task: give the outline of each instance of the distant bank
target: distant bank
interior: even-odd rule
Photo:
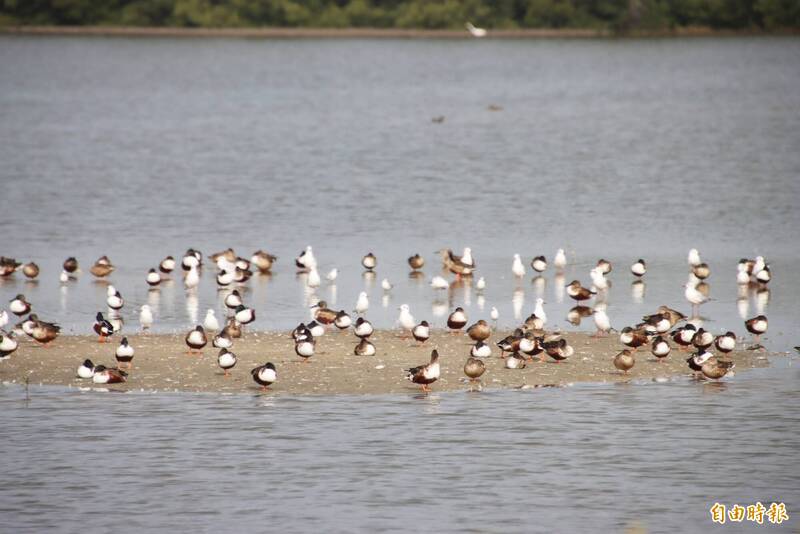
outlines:
[[[215,38],[284,38],[288,39],[319,38],[378,38],[401,39],[464,39],[473,38],[466,30],[397,29],[391,28],[301,28],[273,27],[251,28],[202,28],[156,27],[90,26],[0,26],[0,34],[43,35],[59,36],[74,35],[78,36],[129,37],[192,37]],[[651,37],[655,38],[668,37],[747,36],[782,35],[800,35],[800,29],[783,30],[768,32],[753,30],[721,30],[704,27],[686,27],[669,30],[647,31],[635,31],[619,34],[607,30],[585,29],[520,29],[490,30],[485,38],[492,39],[592,38]]]

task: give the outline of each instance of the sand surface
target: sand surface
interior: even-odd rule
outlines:
[[[241,339],[236,340],[232,349],[239,359],[228,378],[217,365],[218,350],[208,344],[201,355],[188,355],[183,335],[134,334],[126,336],[136,352],[127,383],[104,386],[76,377],[76,369],[86,358],[109,367],[116,366],[114,352],[121,338],[115,335],[105,344],[99,344],[94,336],[61,336],[49,347],[43,347],[31,340],[19,338],[20,348],[0,365],[0,382],[61,385],[80,387],[104,387],[117,390],[217,392],[246,392],[259,390],[250,373],[251,369],[268,361],[276,365],[279,379],[272,387],[272,394],[375,394],[412,392],[420,388],[404,379],[404,369],[427,363],[434,346],[440,351],[441,377],[431,388],[436,391],[468,389],[462,369],[471,348],[467,335],[435,331],[424,346],[403,338],[393,331],[376,331],[370,339],[378,350],[373,357],[356,356],[353,351],[357,340],[350,332],[331,331],[319,339],[316,354],[306,363],[294,353],[293,343],[287,332],[246,332]],[[613,368],[612,359],[622,347],[616,336],[596,339],[584,333],[568,333],[564,336],[575,349],[575,355],[558,365],[547,357],[543,363],[532,362],[524,369],[506,369],[494,342],[506,336],[509,332],[495,332],[490,339],[494,354],[485,360],[487,369],[481,380],[483,388],[510,388],[544,386],[561,386],[575,382],[607,382],[687,376],[690,372],[685,362],[688,354],[675,349],[661,364],[647,351],[640,349],[635,366],[627,376]],[[764,353],[738,349],[731,354],[737,371],[768,364]]]

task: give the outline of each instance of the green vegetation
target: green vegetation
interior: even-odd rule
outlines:
[[[391,28],[462,29],[466,20],[487,28],[579,28],[606,29],[621,33],[638,30],[662,30],[693,26],[703,26],[718,29],[763,29],[800,28],[800,0],[427,0],[0,0],[0,25],[102,25],[176,27],[330,27],[334,28],[357,27]]]

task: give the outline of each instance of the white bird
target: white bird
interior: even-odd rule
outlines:
[[[694,267],[702,263],[698,250],[692,247],[688,254],[687,260],[690,267]]]
[[[475,27],[471,22],[466,22],[465,27],[473,37],[485,37],[487,34],[487,30],[482,28]]]
[[[480,291],[484,290],[486,286],[486,283],[484,277],[480,277],[478,281],[476,283],[476,289]]]
[[[697,311],[699,306],[707,301],[709,299],[698,290],[694,285],[690,283],[686,283],[684,287],[685,287],[685,297],[687,301],[691,303],[693,307],[693,311]]]
[[[360,315],[365,313],[369,307],[369,302],[368,297],[366,292],[361,292],[358,297],[355,307],[356,313]]]
[[[69,280],[69,275],[66,271],[62,271],[60,275],[59,279],[61,283],[67,283]]]
[[[184,280],[184,284],[187,289],[191,289],[197,287],[199,284],[199,274],[196,266],[192,265],[186,275]]]
[[[490,314],[491,319],[496,322],[497,321],[499,317],[499,313],[496,307],[493,306],[491,309]]]
[[[383,290],[386,291],[390,291],[393,287],[393,286],[385,277],[382,281],[381,285]]]
[[[462,256],[460,262],[471,267],[474,267],[474,260],[472,256],[470,247],[464,247]]]
[[[440,290],[446,289],[450,286],[446,279],[441,276],[436,275],[431,280],[430,285],[433,289]]]
[[[204,320],[203,325],[204,329],[208,331],[215,331],[219,330],[219,322],[217,318],[213,309],[208,309]]]
[[[317,262],[315,257],[311,246],[307,246],[305,250],[296,260],[296,265],[301,268],[311,269],[317,267]]]
[[[140,311],[139,320],[142,329],[149,329],[152,325],[154,321],[152,311],[149,305],[145,304],[140,307]]]
[[[3,309],[1,313],[0,311],[0,329],[1,329],[7,325],[9,321],[9,317],[7,311]]]
[[[107,304],[109,308],[113,310],[117,310],[121,309],[124,305],[124,300],[119,292],[115,290],[114,294],[107,297]]]
[[[762,256],[757,256],[753,265],[753,267],[752,274],[755,276],[765,268],[766,266],[764,259]]]
[[[514,254],[512,266],[512,272],[515,276],[519,277],[523,277],[526,271],[519,254]]]
[[[737,285],[746,285],[750,282],[750,277],[747,272],[747,268],[746,264],[738,264],[737,281]]]
[[[320,286],[321,281],[320,276],[316,267],[312,267],[309,271],[307,278],[307,283],[308,287],[315,288]]]
[[[416,325],[414,318],[410,312],[410,307],[406,304],[400,305],[400,313],[398,319],[398,323],[402,329],[411,331]]]
[[[610,320],[605,310],[605,305],[596,305],[593,314],[594,320],[597,331],[594,337],[597,337],[608,334],[611,328]]]
[[[604,275],[601,271],[596,268],[590,269],[590,277],[594,286],[598,290],[604,290],[608,288],[608,282]]]
[[[326,278],[329,282],[331,282],[335,281],[338,275],[338,270],[337,268],[333,268],[327,273]]]
[[[117,291],[114,285],[109,284],[107,287],[107,297],[111,297],[115,296]]]
[[[547,317],[543,306],[544,302],[542,298],[537,298],[536,300],[534,312],[535,315],[542,320],[544,325],[547,321]]]
[[[562,270],[565,268],[567,261],[566,256],[563,249],[559,248],[556,253],[553,262],[554,267],[558,270]]]

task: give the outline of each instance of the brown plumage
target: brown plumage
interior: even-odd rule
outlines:
[[[483,361],[477,358],[469,357],[466,362],[464,368],[464,372],[466,376],[470,379],[470,382],[475,382],[478,378],[484,374],[485,370],[485,365]]]
[[[474,263],[472,266],[461,261],[461,257],[455,256],[450,248],[439,251],[444,267],[454,274],[468,276],[466,275],[471,275],[475,268]]]
[[[695,276],[700,279],[703,280],[710,276],[710,270],[709,266],[705,263],[701,263],[693,267],[692,271]]]
[[[225,326],[222,331],[227,334],[231,338],[241,338],[242,334],[242,330],[241,326],[235,318],[230,318]]]
[[[613,362],[614,366],[618,369],[622,371],[627,374],[630,369],[635,365],[635,359],[632,352],[628,349],[624,349],[614,357]]]
[[[679,322],[687,319],[686,315],[685,315],[678,311],[670,308],[667,306],[663,305],[658,307],[658,312],[667,315],[672,326],[673,327]]]
[[[45,344],[49,343],[56,339],[60,331],[60,326],[42,321],[36,321],[32,331],[32,337],[38,342]]]
[[[98,259],[90,269],[91,274],[98,278],[102,278],[107,276],[116,269],[111,263],[107,256],[103,256]]]
[[[717,380],[722,378],[728,374],[735,366],[735,365],[732,361],[722,360],[712,357],[702,364],[701,369],[702,374],[707,378]]]
[[[429,391],[428,385],[438,380],[440,375],[439,354],[435,348],[431,353],[431,358],[430,363],[416,367],[411,368],[406,371],[406,379],[414,383],[422,385],[422,391]]]
[[[408,263],[410,267],[414,270],[421,269],[424,265],[425,261],[423,257],[418,254],[414,254],[408,258]]]
[[[0,276],[5,277],[9,276],[14,273],[21,263],[12,258],[0,257]]]
[[[262,250],[257,250],[259,251],[254,252],[251,258],[251,262],[258,268],[260,272],[265,273],[269,272],[274,262],[279,258]]]
[[[324,325],[328,325],[333,323],[338,316],[338,312],[328,308],[326,301],[321,301],[318,303],[318,307],[315,313],[314,317],[317,322]]]
[[[39,275],[40,269],[38,265],[34,262],[30,262],[22,266],[22,271],[25,276],[30,279],[34,279]]]
[[[77,261],[75,257],[68,257],[63,263],[63,270],[70,274],[76,272],[79,266]]]
[[[231,247],[223,251],[215,253],[210,255],[210,260],[216,263],[219,259],[219,258],[223,257],[230,262],[235,262],[237,257],[235,252]]]
[[[470,338],[475,341],[484,341],[491,336],[491,329],[484,319],[479,321],[470,326],[467,330],[467,333]]]
[[[573,280],[566,288],[567,293],[571,298],[577,302],[579,302],[591,299],[596,293],[587,288],[583,287],[578,280]]]
[[[457,307],[449,316],[447,322],[447,326],[452,330],[459,330],[465,326],[467,322],[467,317],[462,307]]]
[[[625,345],[635,350],[648,343],[648,334],[646,330],[642,328],[634,329],[630,327],[625,327],[620,333],[620,341]]]

